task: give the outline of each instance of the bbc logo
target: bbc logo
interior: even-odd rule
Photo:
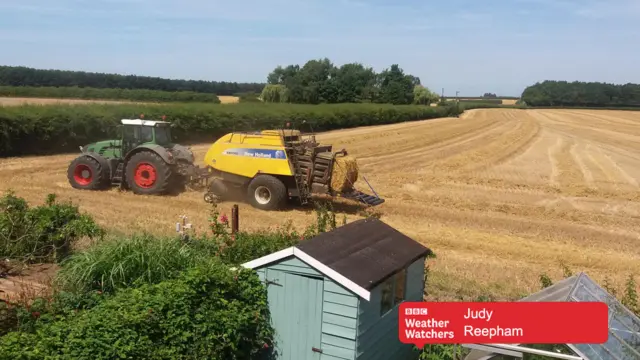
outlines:
[[[405,311],[405,315],[428,315],[428,309],[426,308],[406,308]]]

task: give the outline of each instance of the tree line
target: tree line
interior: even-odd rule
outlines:
[[[547,81],[543,81],[535,84],[526,88],[522,95],[522,99],[527,105],[535,107],[541,107],[545,106],[554,107],[558,106],[565,107],[640,107],[640,85],[629,83],[623,85],[595,82],[587,82]]]
[[[406,73],[396,63],[379,73],[372,68],[359,63],[348,63],[337,67],[328,58],[316,60],[309,60],[303,65],[278,66],[267,76],[267,84],[260,95],[264,102],[281,102],[302,104],[339,103],[383,103],[399,105],[416,104],[428,104],[438,100],[439,96],[421,85],[420,78]]]
[[[249,83],[221,82],[197,80],[180,80],[155,77],[75,71],[38,69],[18,66],[0,66],[0,85],[11,86],[52,87],[84,87],[104,89],[140,89],[175,92],[184,91],[230,96],[242,92],[261,92],[264,87],[264,83]]]
[[[138,101],[161,102],[197,102],[204,103],[219,104],[220,101],[216,94],[206,93],[200,93],[189,91],[165,91],[141,89],[101,88],[79,87],[75,86],[71,87],[41,87],[19,86],[0,86],[0,96],[9,97],[28,97],[47,98],[70,99],[113,100]]]

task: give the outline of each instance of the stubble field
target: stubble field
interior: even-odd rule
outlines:
[[[318,135],[319,140],[347,150],[358,158],[361,172],[387,202],[377,208],[382,220],[433,249],[439,258],[431,262],[430,297],[439,299],[472,298],[490,292],[502,299],[514,298],[539,288],[538,276],[545,271],[557,278],[562,275],[561,263],[577,271],[585,270],[598,281],[608,277],[616,284],[622,284],[626,275],[640,271],[640,188],[640,112],[611,111],[486,109],[467,112],[461,117],[337,131]],[[145,197],[116,191],[88,192],[73,190],[66,180],[67,165],[77,154],[42,157],[0,159],[0,191],[11,188],[31,202],[41,203],[48,193],[55,192],[61,199],[72,199],[105,226],[122,233],[145,231],[160,234],[172,234],[179,215],[186,214],[196,227],[204,232],[209,209],[199,192],[187,192],[175,197]],[[282,225],[290,221],[300,229],[314,221],[314,213],[298,208],[283,212],[262,212],[240,204],[241,228],[253,229]],[[358,218],[358,212],[346,206],[338,206],[351,219]],[[202,159],[209,145],[194,146],[197,159]],[[221,210],[228,213],[233,203],[222,203]],[[361,179],[357,186],[366,191],[367,185]]]

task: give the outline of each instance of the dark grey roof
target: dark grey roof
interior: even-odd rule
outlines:
[[[298,243],[296,247],[320,262],[367,290],[372,289],[392,275],[422,257],[431,254],[431,250],[376,218],[369,218],[355,221]]]
[[[577,354],[589,360],[604,360],[608,359],[623,360],[640,359],[640,318],[624,306],[613,296],[595,282],[585,272],[565,279],[553,285],[520,300],[524,302],[570,301],[575,302],[604,302],[608,304],[609,310],[609,337],[607,342],[603,344],[566,344]],[[474,350],[477,354],[481,355],[479,351]]]

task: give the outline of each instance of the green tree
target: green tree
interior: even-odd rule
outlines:
[[[411,104],[414,99],[414,77],[410,75],[405,74],[398,64],[393,64],[389,69],[385,69],[379,76],[380,94],[377,100],[380,103],[388,103],[397,105],[404,104]]]
[[[275,84],[269,84],[264,87],[260,97],[264,102],[279,103],[283,103],[288,102],[288,90],[285,85]]]
[[[437,94],[431,91],[427,88],[421,85],[414,85],[414,104],[427,105],[438,102],[440,96]]]

